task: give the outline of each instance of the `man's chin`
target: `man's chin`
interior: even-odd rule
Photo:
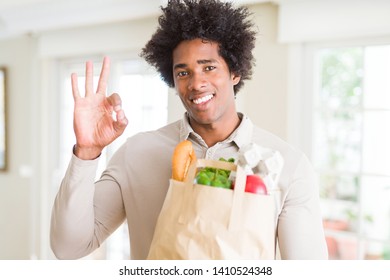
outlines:
[[[214,123],[214,119],[211,116],[207,115],[202,115],[197,114],[196,116],[192,115],[190,115],[190,122],[191,124],[194,123],[197,125],[205,126],[210,125]]]

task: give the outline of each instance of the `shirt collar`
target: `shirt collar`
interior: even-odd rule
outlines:
[[[252,142],[253,128],[253,124],[250,119],[246,115],[242,113],[238,113],[241,120],[240,124],[237,128],[224,142],[230,142],[232,141],[240,148]],[[193,130],[189,123],[188,115],[185,111],[181,124],[180,129],[180,141],[184,141],[189,137],[191,133],[197,135]]]
[[[252,142],[253,128],[253,124],[249,118],[244,114],[242,113],[238,113],[241,120],[240,124],[234,132],[230,135],[226,141],[230,141],[228,140],[234,141],[236,145],[240,148]]]
[[[180,141],[182,141],[186,140],[189,136],[191,132],[194,132],[191,126],[190,126],[188,117],[187,112],[185,112],[180,126]]]

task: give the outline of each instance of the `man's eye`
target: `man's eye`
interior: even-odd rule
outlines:
[[[179,77],[183,77],[189,74],[188,73],[187,71],[180,71],[182,72],[178,72],[177,75]]]
[[[206,71],[210,71],[215,69],[217,67],[213,66],[206,66],[205,69]]]

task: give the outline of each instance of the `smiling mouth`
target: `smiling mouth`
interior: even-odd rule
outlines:
[[[194,99],[193,98],[192,102],[198,105],[206,102],[212,99],[214,96],[213,94],[209,94],[209,95],[204,96],[200,98]]]

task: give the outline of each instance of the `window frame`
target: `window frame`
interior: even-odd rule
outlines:
[[[289,79],[288,92],[288,141],[303,151],[313,161],[314,120],[314,110],[316,106],[315,94],[318,90],[319,81],[317,79],[320,65],[316,59],[316,54],[323,49],[335,48],[366,47],[371,46],[390,45],[390,36],[377,38],[362,38],[351,40],[345,40],[309,43],[298,43],[289,45],[289,58],[288,75]],[[356,259],[364,259],[364,243],[367,239],[373,242],[379,241],[364,236],[362,233],[362,210],[361,200],[359,197],[357,204],[360,217],[356,232],[346,232],[340,235],[336,232],[327,232],[327,234],[349,238],[356,238],[358,242],[358,249],[356,255]],[[390,240],[378,242],[385,246]],[[365,173],[360,170],[359,176],[363,177]],[[361,189],[358,194],[361,195]],[[364,112],[363,108],[359,109]]]

